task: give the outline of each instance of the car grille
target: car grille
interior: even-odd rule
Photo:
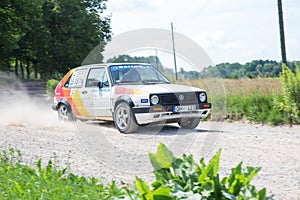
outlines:
[[[198,92],[192,92],[188,93],[173,93],[157,94],[160,100],[159,103],[161,105],[183,105],[194,104],[198,104],[199,102],[199,97],[198,97],[200,93]],[[179,98],[182,94],[184,97],[184,99],[183,100]]]

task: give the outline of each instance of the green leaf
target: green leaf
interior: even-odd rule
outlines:
[[[260,190],[257,194],[256,198],[259,200],[265,200],[266,198],[266,189],[264,188]]]
[[[172,163],[174,160],[174,158],[173,154],[164,144],[160,143],[157,150],[156,156],[156,160],[160,167],[161,168],[166,168],[168,169],[172,167]]]
[[[137,177],[136,178],[136,186],[139,193],[141,199],[144,200],[148,200],[150,197],[148,195],[151,194],[151,190],[148,184],[141,179]],[[149,197],[147,199],[146,195],[147,196]]]
[[[254,167],[248,166],[246,169],[245,174],[246,178],[245,176],[245,184],[248,185],[251,181],[253,178],[253,177],[257,175],[261,168],[259,167]]]
[[[159,170],[160,168],[160,166],[158,162],[155,154],[150,152],[148,153],[149,155],[150,161],[154,169],[155,170]]]
[[[167,200],[172,199],[171,196],[170,188],[168,187],[161,187],[159,188],[154,191],[153,191],[152,195],[153,193],[153,199],[156,200]]]
[[[201,173],[198,179],[198,181],[200,184],[204,184],[206,180],[210,179],[214,177],[218,174],[219,166],[220,157],[221,149],[217,152],[217,153],[210,161],[208,165],[204,167],[205,168],[201,170]],[[204,166],[204,164],[201,165]]]

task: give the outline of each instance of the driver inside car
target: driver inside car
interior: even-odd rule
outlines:
[[[122,77],[122,82],[137,82],[141,81],[141,78],[139,73],[136,69],[132,69],[130,70],[124,74],[123,79]]]

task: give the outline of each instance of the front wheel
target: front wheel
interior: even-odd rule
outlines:
[[[178,123],[181,128],[188,129],[192,129],[196,128],[199,124],[200,122],[200,118],[191,118],[189,119],[183,119],[179,122]]]
[[[122,133],[129,133],[135,131],[138,127],[138,126],[135,120],[132,112],[131,109],[127,103],[123,102],[119,104],[118,104],[115,110],[114,115],[114,122],[117,129]]]
[[[60,104],[58,108],[58,118],[60,122],[69,122],[73,120],[74,119],[73,116],[72,112],[68,110],[67,106],[64,104]]]

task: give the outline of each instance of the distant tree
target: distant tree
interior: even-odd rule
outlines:
[[[107,60],[106,62],[109,63],[146,63],[150,64],[155,67],[168,78],[169,78],[169,80],[173,81],[174,74],[174,70],[168,67],[163,66],[160,60],[157,56],[147,56],[149,57],[137,56],[132,57],[129,55],[119,55],[117,56],[116,56]]]
[[[250,62],[248,62],[243,65],[239,63],[222,63],[218,64],[215,66],[210,66],[203,69],[200,73],[202,78],[211,77],[235,78],[241,78],[246,77],[250,78],[261,77],[278,77],[281,70],[281,65],[275,61],[267,60],[254,60]],[[292,62],[288,62],[288,65],[294,72],[296,64],[300,62],[296,61]]]
[[[158,68],[158,69],[162,70],[163,67],[160,60],[157,56],[150,56],[146,57],[140,56],[141,57],[136,56],[132,57],[129,55],[118,55],[118,56],[111,58],[106,61],[109,63],[147,63],[153,65],[153,66]]]

